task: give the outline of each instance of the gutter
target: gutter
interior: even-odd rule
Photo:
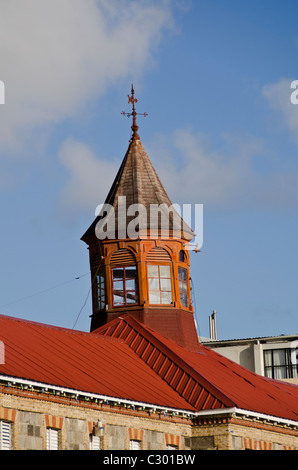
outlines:
[[[174,416],[178,416],[194,420],[201,417],[217,417],[229,415],[235,417],[240,415],[249,419],[255,419],[268,422],[275,425],[279,424],[283,426],[298,428],[298,421],[291,420],[275,416],[238,408],[236,407],[196,411],[193,411],[168,407],[142,402],[82,391],[35,381],[2,375],[0,375],[0,381],[6,382],[7,387],[18,385],[23,389],[28,389],[33,391],[65,396],[67,395],[76,400],[80,398],[87,401],[92,400],[98,403],[115,406],[120,405],[133,410],[142,411]]]
[[[217,416],[229,414],[236,416],[236,415],[240,415],[244,417],[270,422],[273,424],[280,424],[284,426],[288,426],[298,428],[298,421],[291,420],[283,418],[276,416],[266,414],[242,409],[235,407],[231,408],[212,410],[204,410],[194,413],[195,418],[196,417],[213,416]]]
[[[98,403],[113,405],[115,406],[120,405],[133,409],[141,410],[166,414],[177,415],[192,419],[195,415],[195,411],[174,408],[153,404],[104,395],[58,386],[40,382],[8,376],[0,375],[0,381],[6,382],[8,387],[18,385],[23,389],[27,389],[32,391],[56,394],[64,396],[68,395],[71,398],[78,400],[79,398],[87,401],[89,400],[93,400]]]

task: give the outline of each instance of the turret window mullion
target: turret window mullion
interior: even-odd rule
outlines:
[[[137,271],[136,266],[127,266],[125,267],[117,267],[113,268],[112,272],[113,290],[113,306],[117,307],[125,305],[129,305],[138,303],[137,282]]]
[[[172,290],[171,271],[171,267],[168,265],[148,265],[148,274],[149,296],[149,304],[166,304],[168,305],[172,303]]]
[[[180,296],[180,301],[182,305],[183,306],[188,307],[188,292],[187,273],[187,269],[184,268],[179,266],[178,269],[179,290]]]

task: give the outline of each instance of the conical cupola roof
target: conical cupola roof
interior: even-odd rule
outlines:
[[[180,216],[174,207],[145,150],[137,132],[136,116],[134,104],[137,100],[133,99],[133,116],[132,135],[128,149],[105,201],[104,209],[108,207],[112,208],[107,219],[105,210],[94,221],[81,239],[85,241],[90,237],[96,235],[98,230],[102,230],[104,225],[113,218],[115,222],[115,236],[110,238],[128,238],[127,233],[123,235],[123,229],[127,228],[130,223],[134,221],[140,236],[152,235],[167,237],[182,238],[189,241],[196,235]],[[119,230],[123,236],[119,237]]]
[[[165,204],[171,207],[172,203],[157,174],[142,144],[140,139],[136,140],[132,140],[114,182],[106,199],[106,203],[115,205],[119,196],[126,196],[127,205],[137,204],[141,204],[148,208],[153,204]]]

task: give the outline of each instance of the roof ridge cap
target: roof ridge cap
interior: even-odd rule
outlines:
[[[49,324],[26,319],[0,314],[0,322],[1,320],[2,319],[22,323],[29,325],[35,326],[41,328],[45,328],[55,330],[64,331],[65,333],[69,333],[85,335],[90,335],[90,332],[81,330],[76,330],[71,328],[54,325]]]
[[[116,318],[113,323],[120,319],[122,321],[127,323],[134,329],[140,332],[150,342],[169,358],[174,363],[182,369],[199,384],[207,389],[209,393],[213,394],[215,398],[222,402],[223,405],[229,407],[234,407],[238,405],[215,385],[192,367],[186,360],[182,358],[165,344],[157,338],[154,334],[149,331],[145,325],[133,318],[128,314],[126,314],[121,317]],[[169,384],[171,388],[173,387]]]

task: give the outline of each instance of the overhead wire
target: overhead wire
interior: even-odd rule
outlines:
[[[195,292],[194,285],[192,277],[190,277],[192,288],[192,292],[194,303],[194,315],[196,327],[198,331],[199,337],[200,335],[200,330],[198,318],[197,314],[196,297]]]
[[[80,279],[90,273],[90,270],[86,273],[81,275],[59,284],[53,286],[34,293],[27,296],[25,296],[15,300],[2,305],[0,305],[0,309],[14,304],[42,294],[47,292],[58,288],[71,283],[75,281]]]
[[[4,308],[6,307],[28,299],[33,298],[37,296],[56,289],[71,283],[82,278],[90,273],[92,271],[88,271],[88,272],[78,276],[69,280],[53,286],[47,288],[26,296],[24,296],[15,300],[2,305],[0,305],[0,309]],[[72,327],[74,329],[81,314],[86,304],[88,299],[94,283],[99,270],[101,268],[103,259],[102,253],[101,254],[101,259],[99,263],[92,279],[91,284],[86,297],[84,301],[82,306],[79,311],[75,321]],[[99,242],[98,245],[101,253],[102,251]]]
[[[97,267],[93,277],[91,280],[91,284],[86,297],[80,310],[79,311],[75,321],[72,327],[72,329],[74,329],[81,314],[86,304],[88,299],[94,283],[97,275],[101,266],[103,261],[102,250],[98,240],[98,245],[100,253],[101,258],[99,263]]]

